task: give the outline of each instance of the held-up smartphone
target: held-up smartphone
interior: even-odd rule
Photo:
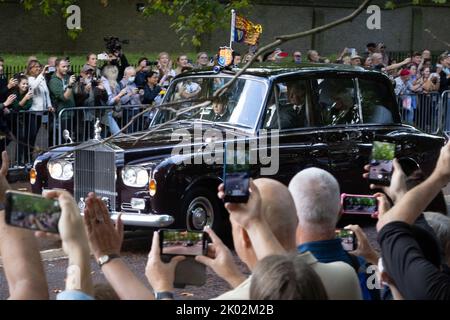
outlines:
[[[160,237],[160,246],[162,255],[170,255],[175,256],[179,255],[186,256],[191,256],[206,255],[208,247],[207,234],[203,232],[199,231],[177,230],[162,229],[159,231]]]
[[[6,193],[5,216],[6,223],[12,226],[24,228],[36,231],[40,231],[52,233],[58,233],[58,224],[61,214],[61,209],[57,200],[49,199],[33,194],[13,191],[9,191]]]
[[[348,251],[352,251],[356,250],[357,246],[357,239],[355,234],[352,230],[338,229],[336,231],[336,238],[340,238],[341,239],[344,250]]]
[[[184,288],[186,285],[201,286],[206,283],[206,266],[196,261],[195,256],[207,254],[208,246],[208,238],[207,234],[203,232],[182,230],[174,230],[162,229],[159,231],[160,239],[160,249],[162,261],[167,263],[175,256],[181,255],[186,257],[186,259],[178,263],[175,272],[174,288]]]
[[[369,182],[374,184],[388,186],[389,187],[393,169],[393,160],[395,157],[395,153],[396,145],[392,143],[386,142],[374,141],[373,144],[372,154],[370,163]]]
[[[359,214],[378,215],[378,202],[375,196],[367,195],[359,195],[345,194],[345,193],[341,195],[341,202],[344,214]]]
[[[250,147],[247,143],[235,148],[235,144],[225,143],[223,174],[224,189],[225,195],[224,202],[235,203],[244,203],[248,202],[249,196],[250,175],[249,154],[247,147]]]

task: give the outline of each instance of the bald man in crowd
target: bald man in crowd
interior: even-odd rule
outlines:
[[[253,182],[257,186],[262,199],[261,204],[262,214],[276,239],[287,252],[296,252],[296,230],[298,222],[295,205],[291,195],[287,187],[279,182],[271,179],[258,179]],[[311,253],[307,252],[301,255],[305,262],[310,265],[322,280],[329,299],[361,299],[361,294],[356,273],[351,267],[344,263],[338,262],[326,264],[318,262]],[[251,276],[247,278],[239,271],[233,260],[231,252],[217,237],[212,230],[207,229],[212,239],[215,252],[215,258],[204,256],[198,256],[196,260],[212,268],[218,275],[228,282],[233,289],[216,298],[222,300],[226,299],[233,300],[245,300],[249,299]],[[233,241],[237,255],[248,267],[252,272],[258,261],[256,247],[262,244],[253,244],[247,231],[231,220]]]

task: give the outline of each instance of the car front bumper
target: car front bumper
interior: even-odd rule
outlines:
[[[121,214],[121,219],[124,225],[131,226],[145,227],[164,228],[170,226],[174,221],[173,216],[163,214],[159,215],[155,214],[144,214],[124,212],[111,212],[110,216],[113,221],[117,221],[118,216]],[[80,212],[82,216],[85,213]]]

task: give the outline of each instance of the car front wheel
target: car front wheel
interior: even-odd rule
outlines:
[[[186,195],[183,204],[182,212],[186,214],[186,226],[188,230],[198,231],[202,231],[205,226],[210,226],[222,240],[230,238],[231,233],[230,230],[230,226],[228,216],[221,202],[217,197],[217,195],[210,190],[204,187],[198,187],[189,191]]]

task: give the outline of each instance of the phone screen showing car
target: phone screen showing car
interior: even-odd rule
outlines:
[[[36,231],[40,231],[52,233],[58,233],[58,224],[61,214],[61,209],[57,200],[48,199],[41,196],[28,193],[23,193],[10,191],[6,193],[5,215],[6,223],[12,226],[24,228]]]
[[[352,230],[338,229],[336,231],[336,238],[337,238],[341,239],[342,243],[342,247],[347,251],[352,251],[356,250],[357,245],[356,242],[356,237],[353,231]]]
[[[225,197],[223,201],[233,203],[246,203],[249,198],[249,188],[250,174],[249,153],[247,149],[248,144],[237,144],[239,145],[225,143],[224,171],[223,177]]]
[[[369,182],[375,184],[389,186],[392,174],[393,168],[393,160],[395,156],[395,150],[396,146],[392,143],[375,141],[373,143],[372,155],[370,163]]]
[[[378,212],[378,203],[377,199],[373,196],[368,195],[366,196],[362,195],[358,195],[342,194],[342,204],[343,212],[349,214],[361,214],[376,215]]]
[[[159,231],[160,237],[160,241],[161,255],[171,255],[192,256],[205,255],[207,252],[207,247],[208,243],[206,233],[198,231],[176,230],[171,230],[163,229]]]

